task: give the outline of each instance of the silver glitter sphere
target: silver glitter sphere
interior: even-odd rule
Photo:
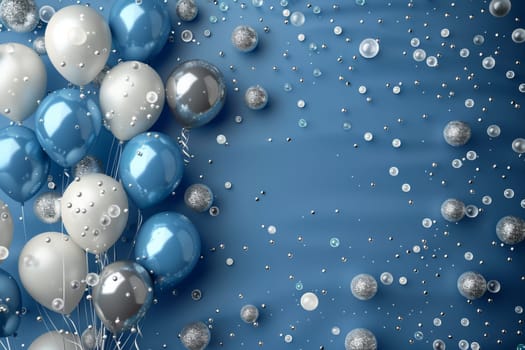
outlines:
[[[82,159],[75,165],[74,170],[74,177],[81,177],[89,174],[96,173],[104,173],[101,161],[96,158],[92,156],[88,155]]]
[[[231,37],[231,41],[234,47],[243,52],[248,52],[252,51],[257,47],[258,43],[258,35],[254,28],[250,26],[242,25],[236,27],[233,31]]]
[[[195,322],[187,325],[182,330],[180,335],[180,339],[185,348],[189,350],[201,350],[205,349],[208,345],[210,341],[211,336],[209,328],[202,322]]]
[[[39,18],[36,5],[33,0],[4,0],[0,2],[0,19],[7,27],[16,32],[29,32],[35,29],[39,21]]]
[[[176,13],[181,20],[184,21],[191,21],[195,19],[197,17],[198,13],[198,7],[195,1],[193,0],[179,0],[176,5]]]
[[[346,335],[345,340],[345,350],[377,350],[377,341],[375,336],[370,330],[363,328],[356,328],[351,331]]]
[[[268,101],[268,96],[267,91],[262,87],[258,85],[250,87],[246,90],[245,97],[245,102],[250,109],[254,110],[258,110],[262,109],[267,105]]]
[[[495,17],[503,17],[507,15],[510,12],[511,8],[511,1],[509,0],[492,0],[489,4],[489,12]]]
[[[517,244],[525,240],[525,220],[517,217],[511,216],[505,216],[499,220],[496,226],[496,233],[498,237],[502,242],[506,244],[511,245]]]
[[[374,277],[368,274],[359,274],[352,279],[351,284],[351,291],[352,295],[358,299],[363,300],[368,300],[372,298],[376,295],[378,288],[377,282]]]
[[[485,279],[480,273],[469,271],[464,273],[458,278],[457,283],[457,287],[461,295],[470,300],[478,299],[483,296],[487,289],[487,284]]]
[[[84,350],[91,350],[100,349],[102,346],[102,342],[100,338],[97,338],[97,333],[94,328],[89,328],[85,329],[81,336],[81,340],[82,348]]]
[[[203,184],[193,184],[186,189],[184,196],[184,201],[187,206],[192,209],[198,212],[204,212],[208,210],[212,206],[213,200],[213,194],[210,188]]]
[[[445,127],[443,131],[443,135],[446,142],[450,145],[456,147],[465,145],[469,141],[471,137],[471,130],[470,126],[466,123],[461,121],[450,121]]]
[[[441,214],[444,219],[450,222],[457,222],[461,220],[465,215],[465,204],[461,201],[452,198],[444,201],[441,206]]]
[[[259,316],[259,311],[257,307],[253,305],[248,304],[243,306],[240,311],[240,316],[243,321],[247,323],[252,323],[256,322]]]
[[[514,29],[511,35],[513,42],[520,44],[525,42],[525,29],[523,28],[518,28]]]
[[[37,196],[34,202],[33,209],[36,217],[41,221],[45,223],[50,224],[58,222],[61,218],[61,197],[58,193],[54,192],[46,192]]]

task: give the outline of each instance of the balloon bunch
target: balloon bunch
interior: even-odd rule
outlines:
[[[107,330],[116,335],[134,328],[152,303],[155,285],[161,290],[168,289],[179,283],[193,270],[200,256],[201,242],[196,228],[186,216],[173,212],[163,212],[153,215],[137,228],[134,250],[135,261],[124,260],[110,261],[107,251],[114,246],[128,226],[130,207],[129,199],[140,209],[153,207],[167,198],[179,184],[184,172],[183,153],[178,143],[168,135],[149,130],[159,118],[167,101],[173,115],[185,131],[206,124],[216,117],[224,105],[226,88],[221,72],[210,63],[200,60],[187,61],[174,68],[165,85],[157,72],[145,62],[160,52],[166,44],[171,26],[165,3],[160,0],[118,0],[113,3],[107,22],[94,8],[78,5],[66,6],[52,15],[45,30],[45,48],[51,64],[61,76],[76,87],[69,87],[46,94],[47,74],[43,61],[35,51],[19,43],[0,44],[0,113],[11,120],[10,126],[0,130],[0,148],[3,152],[0,164],[0,188],[12,199],[23,204],[36,196],[47,181],[53,163],[63,168],[69,180],[69,168],[75,168],[75,179],[65,184],[61,196],[51,192],[42,194],[35,200],[35,211],[40,210],[43,223],[54,223],[61,219],[65,232],[43,232],[32,237],[25,244],[18,258],[18,269],[22,286],[38,304],[58,314],[69,315],[76,309],[87,291],[97,316]],[[0,269],[0,338],[15,334],[20,321],[21,298],[18,283],[6,272]],[[34,341],[30,349],[57,348],[64,349],[97,348],[102,334],[94,325],[90,325],[83,334],[50,331]],[[104,125],[123,146],[117,165],[119,178],[106,175],[89,153],[102,131]],[[8,257],[14,227],[9,209],[0,200],[0,262]],[[102,73],[112,52],[117,52],[120,59],[118,64]],[[98,93],[86,93],[84,86],[96,80],[101,84]],[[90,271],[89,254],[95,257],[97,271]],[[21,124],[34,116],[34,128]]]

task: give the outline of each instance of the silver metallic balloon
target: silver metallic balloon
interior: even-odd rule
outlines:
[[[511,1],[509,0],[491,0],[489,4],[489,13],[495,17],[503,17],[507,15],[510,12],[511,8]]]
[[[231,41],[234,47],[243,52],[248,52],[252,51],[257,47],[258,43],[258,35],[255,29],[250,26],[242,25],[236,27],[233,31],[231,37]]]
[[[374,334],[370,330],[363,328],[356,328],[351,331],[346,335],[345,340],[345,350],[377,350],[377,340]]]
[[[41,221],[45,223],[50,224],[58,222],[61,218],[61,204],[60,206],[61,197],[58,193],[54,192],[45,192],[38,195],[35,200],[33,206],[33,210],[37,218]]]
[[[9,252],[9,248],[13,239],[14,225],[12,217],[9,208],[7,204],[0,200],[0,263],[8,257]]]
[[[196,0],[178,0],[176,6],[176,13],[179,18],[183,21],[191,21],[195,19],[197,17],[198,13],[198,7],[195,1]]]
[[[374,277],[368,274],[359,274],[354,277],[351,282],[351,292],[353,296],[360,300],[368,300],[372,298],[376,295],[378,288],[377,282]]]
[[[252,86],[247,89],[245,93],[245,102],[248,107],[253,110],[258,110],[263,109],[267,105],[268,101],[268,94],[266,90],[262,87],[258,85]]]
[[[215,118],[222,108],[224,104],[226,96],[226,89],[224,79],[218,68],[208,62],[201,60],[191,60],[183,63],[175,68],[170,74],[166,83],[166,97],[172,113],[176,120],[183,126],[187,128],[198,127],[203,125]]]
[[[247,323],[252,323],[256,322],[259,316],[259,311],[257,307],[253,305],[249,304],[243,306],[240,311],[240,316],[243,321]]]
[[[208,210],[212,206],[213,202],[213,194],[210,188],[203,184],[193,184],[187,188],[184,194],[184,200],[186,205],[190,208],[198,212],[204,212]]]
[[[461,121],[450,121],[445,127],[443,131],[443,135],[446,142],[450,145],[456,147],[462,146],[466,144],[470,140],[471,136],[471,130],[470,126],[466,123]]]
[[[81,177],[88,174],[97,173],[103,173],[104,171],[102,167],[102,162],[98,159],[93,156],[87,155],[77,163],[74,168],[74,177]]]
[[[0,19],[7,27],[16,32],[29,32],[35,29],[38,24],[39,18],[36,3],[32,0],[2,0],[0,3]]]
[[[206,324],[202,322],[196,322],[188,324],[184,327],[180,334],[180,339],[185,348],[189,350],[201,350],[205,349],[208,345],[210,341],[211,335],[210,331]]]
[[[143,317],[151,304],[153,297],[153,291],[151,279],[147,271],[140,265],[131,261],[118,261],[109,265],[105,266],[100,275],[100,282],[93,288],[92,295],[96,314],[108,329],[115,334],[131,329]]]
[[[61,203],[62,218],[64,226],[74,242],[89,253],[96,254],[104,252],[112,246],[119,238],[125,229],[129,213],[127,196],[120,182],[104,174],[93,173],[75,179],[66,189],[63,195]]]
[[[165,94],[163,81],[154,69],[148,65],[137,61],[129,61],[120,63],[107,72],[102,82],[99,93],[101,110],[104,117],[104,124],[116,138],[122,141],[126,141],[139,134],[148,130],[158,119],[163,109],[165,101]]]
[[[461,220],[465,215],[465,205],[463,202],[456,199],[451,198],[446,200],[442,203],[440,210],[442,217],[446,220],[450,222],[457,222]]]
[[[461,295],[468,299],[472,300],[481,298],[485,293],[487,289],[487,284],[485,278],[480,274],[472,271],[468,271],[460,275],[457,281],[457,287]]]
[[[66,315],[71,313],[79,303],[84,293],[85,285],[82,281],[87,273],[87,264],[85,254],[67,235],[55,232],[45,232],[34,237],[26,243],[20,254],[18,264],[21,281],[27,292],[40,304],[53,311]]]
[[[510,245],[518,244],[525,240],[525,220],[514,216],[505,216],[499,220],[496,226],[496,233],[498,238],[504,243]]]
[[[80,338],[76,335],[69,333],[64,333],[56,331],[51,331],[43,334],[33,341],[33,343],[29,346],[29,350],[83,350],[81,345]]]

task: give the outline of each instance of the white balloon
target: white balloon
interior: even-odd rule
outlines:
[[[47,75],[44,63],[34,50],[24,45],[16,43],[0,44],[0,114],[1,114],[16,122],[22,121],[32,115],[37,108],[39,102],[44,96],[46,92],[47,82]]]
[[[74,84],[82,86],[91,82],[103,69],[109,57],[111,46],[111,33],[108,25],[102,16],[94,9],[81,5],[73,5],[62,8],[54,14],[48,24],[45,33],[45,45],[52,64],[63,77]]]
[[[118,240],[124,230],[127,223],[129,209],[127,196],[121,184],[111,177],[98,173],[91,173],[75,179],[66,189],[62,197],[61,208],[63,224],[71,237],[76,244],[90,253],[97,254],[105,252]]]
[[[33,341],[28,350],[58,350],[56,349],[65,350],[82,350],[81,341],[79,336],[68,333],[61,333],[57,331],[51,331],[43,334]]]
[[[105,125],[118,140],[126,141],[140,133],[147,131],[158,119],[164,106],[165,100],[164,84],[157,72],[148,65],[137,61],[120,62],[105,75],[100,88],[100,105],[104,118]]]
[[[85,253],[66,234],[55,232],[45,232],[34,237],[26,243],[20,254],[18,264],[21,281],[27,292],[40,304],[53,311],[66,315],[71,313],[76,307],[84,294],[85,284],[84,279],[88,271]]]
[[[12,217],[9,208],[7,204],[0,200],[0,263],[7,258],[9,252],[8,250],[12,241],[13,237],[14,226]]]

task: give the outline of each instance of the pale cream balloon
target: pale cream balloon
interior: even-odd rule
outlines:
[[[48,24],[45,33],[45,44],[48,56],[56,70],[66,79],[72,83],[81,86],[90,83],[103,69],[109,57],[112,40],[109,26],[101,15],[94,9],[81,5],[71,5],[61,9],[54,14]]]
[[[19,256],[18,267],[22,284],[26,290],[38,303],[55,312],[66,315],[71,313],[77,306],[82,298],[85,288],[85,277],[88,271],[85,253],[66,234],[55,232],[45,232],[34,237],[25,244]]]
[[[61,204],[62,219],[65,228],[75,243],[88,252],[94,254],[103,253],[117,241],[126,227],[129,212],[127,196],[121,184],[111,177],[98,173],[91,173],[75,179],[66,189],[62,197]]]
[[[24,45],[17,43],[6,43],[0,45],[0,113],[13,121],[18,122],[22,121],[31,116],[37,108],[40,101],[45,96],[47,85],[47,75],[45,66],[38,54],[32,49]]]
[[[76,335],[69,333],[63,333],[56,331],[52,331],[43,334],[34,340],[32,344],[30,345],[29,350],[82,350],[81,341],[78,335]]]

